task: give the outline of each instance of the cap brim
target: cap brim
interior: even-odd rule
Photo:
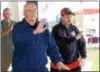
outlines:
[[[75,15],[75,13],[71,12],[65,14],[71,15]]]

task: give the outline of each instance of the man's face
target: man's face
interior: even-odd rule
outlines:
[[[29,4],[27,4],[24,8],[24,15],[26,19],[30,21],[34,21],[35,20],[36,22],[37,16],[37,8],[35,4],[31,3]]]
[[[11,14],[10,10],[5,10],[3,14],[4,19],[7,20],[11,19]]]
[[[62,22],[66,25],[68,25],[73,22],[74,19],[72,18],[74,18],[73,15],[67,15],[67,14],[61,17],[62,18]]]

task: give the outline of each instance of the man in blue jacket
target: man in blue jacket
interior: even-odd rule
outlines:
[[[42,21],[38,22],[37,19],[37,8],[35,4],[30,2],[29,2],[25,4],[24,9],[24,16],[25,18],[21,21],[17,23],[14,27],[12,35],[13,39],[14,48],[13,57],[12,65],[13,69],[12,71],[15,72],[48,72],[48,70],[45,65],[46,65],[48,61],[47,60],[47,54],[50,58],[55,64],[59,70],[63,69],[70,70],[69,68],[64,65],[63,65],[62,61],[61,56],[58,50],[55,42],[54,39],[47,28],[45,26],[44,28],[45,20],[44,18]]]

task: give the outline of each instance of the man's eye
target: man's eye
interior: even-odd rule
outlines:
[[[67,17],[65,18],[69,18],[71,17]]]

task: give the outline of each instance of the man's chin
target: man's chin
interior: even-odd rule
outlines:
[[[29,20],[33,21],[36,21],[36,18],[32,18]]]

